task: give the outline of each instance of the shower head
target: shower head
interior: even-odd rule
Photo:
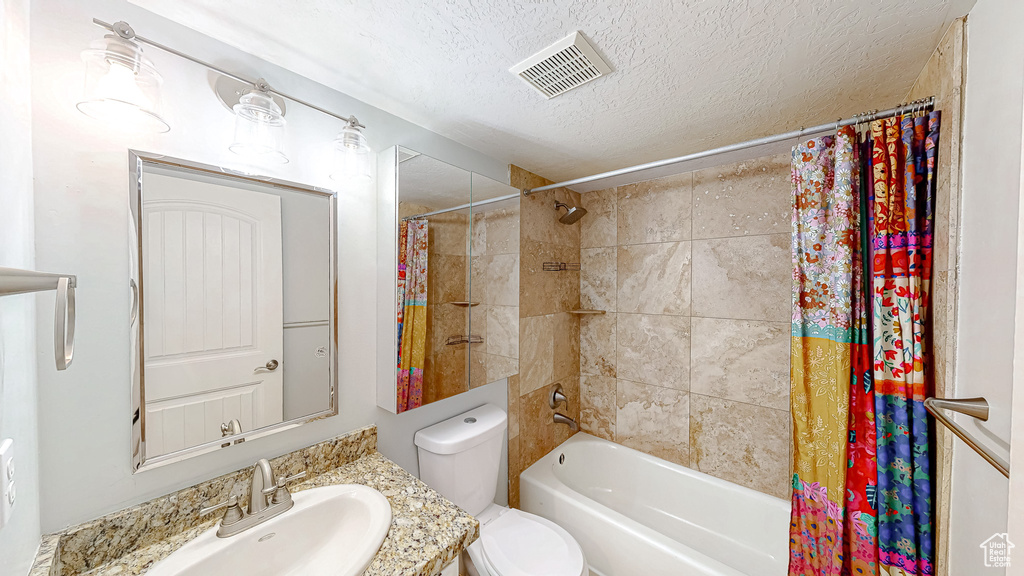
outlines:
[[[572,206],[556,201],[555,204],[556,211],[560,208],[564,208],[568,211],[558,219],[560,223],[567,224],[572,224],[578,221],[587,213],[586,209],[582,207]]]

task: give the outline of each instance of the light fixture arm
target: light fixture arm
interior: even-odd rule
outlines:
[[[240,76],[160,43],[136,34],[134,30],[128,23],[121,21],[112,24],[93,18],[94,24],[111,32],[124,39],[151,46],[200,65],[222,75],[251,86],[255,89],[282,97],[322,113],[341,120],[351,127],[366,128],[353,116],[345,116],[337,114],[293,96],[271,88],[263,78],[254,81]]]

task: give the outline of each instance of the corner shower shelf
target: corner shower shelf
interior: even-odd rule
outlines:
[[[57,290],[54,326],[54,341],[56,370],[65,370],[72,363],[74,348],[75,318],[76,314],[75,301],[76,276],[72,275],[47,273],[11,268],[0,267],[0,296],[20,294],[52,290]]]
[[[463,301],[452,301],[454,302],[449,302],[449,304],[460,307],[474,307],[479,305],[479,302]]]
[[[482,336],[472,335],[459,335],[451,336],[446,340],[446,345],[476,344],[485,342]]]
[[[607,312],[603,310],[587,309],[581,309],[579,310],[575,310],[569,311],[570,314],[579,315],[603,315]]]

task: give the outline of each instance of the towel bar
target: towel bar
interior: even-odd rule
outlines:
[[[57,370],[66,370],[73,360],[76,316],[75,291],[78,279],[73,275],[47,273],[11,268],[0,267],[0,296],[57,290],[54,325],[54,351]]]
[[[940,410],[944,409],[968,415],[983,421],[987,421],[989,414],[989,405],[986,399],[981,397],[964,399],[945,399],[930,397],[924,401],[925,408],[937,421],[945,426],[1006,477],[1009,478],[1009,465],[974,438]]]

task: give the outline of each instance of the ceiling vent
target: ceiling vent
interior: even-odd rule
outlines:
[[[598,54],[581,33],[577,31],[514,66],[510,70],[546,97],[550,99],[611,72],[611,68]]]

